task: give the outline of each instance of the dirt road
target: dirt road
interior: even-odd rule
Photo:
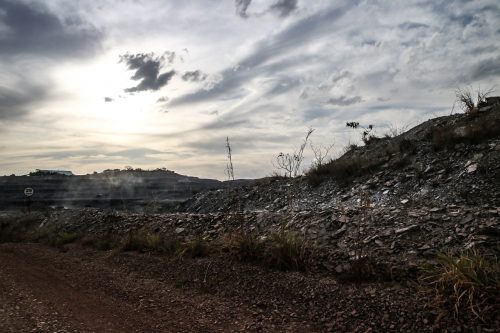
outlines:
[[[33,244],[1,244],[0,252],[0,332],[209,332],[243,330],[245,311],[229,311],[230,317],[219,312],[233,307],[216,297],[190,295],[161,281],[144,278],[138,275],[107,267],[105,260],[99,253],[77,251],[70,253],[61,253],[56,250]],[[210,307],[214,300],[218,303],[216,309]]]
[[[411,284],[394,282],[353,284],[341,284],[331,277],[311,274],[280,272],[252,265],[240,264],[221,254],[202,258],[185,260],[131,252],[96,251],[77,245],[71,246],[64,251],[36,244],[7,244],[0,244],[0,332],[239,332],[427,332],[454,329],[466,332],[477,328],[441,318],[439,323],[435,323],[438,314],[426,306],[428,300],[422,299]],[[493,332],[498,322],[483,326],[483,332]]]

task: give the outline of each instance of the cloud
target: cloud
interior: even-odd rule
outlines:
[[[252,1],[253,0],[235,0],[236,14],[242,18],[248,18],[247,10]]]
[[[346,96],[341,96],[336,98],[331,98],[326,102],[329,104],[339,106],[346,106],[356,104],[362,102],[363,100],[361,96],[348,97]]]
[[[398,25],[398,27],[404,30],[408,30],[424,28],[426,28],[430,27],[426,24],[414,22],[405,22],[403,23]]]
[[[303,18],[291,24],[281,31],[263,39],[255,45],[253,52],[241,60],[237,66],[233,66],[222,71],[220,75],[222,79],[213,85],[212,89],[203,89],[183,95],[172,100],[170,106],[201,102],[209,100],[226,98],[228,96],[239,98],[245,90],[246,86],[252,79],[261,76],[270,76],[307,61],[313,61],[312,57],[305,55],[289,56],[283,59],[283,55],[294,52],[298,45],[307,43],[323,34],[330,34],[332,23],[344,16],[347,11],[357,4],[355,0],[344,6],[330,8]]]
[[[0,119],[4,120],[17,118],[25,115],[29,113],[34,105],[35,105],[48,94],[47,88],[29,82],[28,80],[22,79],[23,85],[14,89],[0,86]]]
[[[270,6],[269,10],[274,13],[275,13],[280,17],[285,17],[287,16],[297,9],[297,0],[278,0],[277,2]]]
[[[169,101],[169,98],[167,96],[163,96],[159,98],[158,99],[156,102],[157,103],[164,103]]]
[[[115,101],[112,99],[114,98],[109,97],[104,97],[104,102],[106,103]]]
[[[236,14],[242,18],[246,19],[250,16],[260,16],[268,13],[272,13],[280,17],[285,17],[289,15],[297,9],[297,0],[277,0],[265,10],[261,12],[250,14],[248,13],[248,9],[252,2],[252,0],[235,0]]]
[[[118,156],[130,159],[144,158],[151,157],[150,155],[156,155],[164,153],[162,151],[146,148],[130,148],[132,149],[128,149],[117,151],[112,153],[108,153],[107,155],[112,156]]]
[[[124,62],[130,70],[134,70],[135,72],[131,79],[140,81],[137,86],[125,89],[126,92],[157,91],[167,84],[176,73],[174,69],[160,74],[161,68],[166,60],[169,61],[168,57],[162,56],[155,56],[154,53],[139,53],[134,55],[130,54],[127,54],[120,56],[120,62]]]
[[[192,82],[198,82],[206,80],[207,76],[207,75],[199,70],[194,70],[196,71],[189,71],[185,72],[182,76],[182,80]]]
[[[471,80],[479,80],[488,78],[492,77],[496,77],[500,76],[500,56],[493,58],[489,58],[482,61],[477,64],[473,69],[471,75]]]
[[[303,117],[304,121],[309,121],[321,118],[330,117],[335,113],[335,110],[321,109],[312,109],[304,112]]]
[[[0,36],[0,55],[6,56],[31,55],[41,55],[53,58],[70,57],[83,57],[93,53],[99,49],[103,34],[94,27],[75,15],[70,19],[61,20],[58,16],[52,13],[42,4],[38,2],[35,4],[31,2],[27,3],[19,1],[5,0],[0,0],[0,27],[5,27]]]
[[[272,147],[276,147],[277,144],[281,142],[286,142],[291,139],[289,134],[262,133],[256,134],[243,132],[232,135],[229,135],[230,142],[233,149],[233,157],[237,155],[241,156],[246,153],[250,152],[254,153],[260,150]],[[199,150],[213,154],[224,154],[227,134],[217,134],[207,136],[202,140],[195,140],[186,142],[185,145],[189,149]]]

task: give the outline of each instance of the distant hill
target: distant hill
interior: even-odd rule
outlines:
[[[212,179],[204,179],[181,175],[169,170],[159,169],[153,171],[135,170],[122,170],[116,169],[88,175],[65,175],[58,173],[42,172],[38,171],[26,176],[6,176],[0,177],[0,209],[20,207],[25,205],[26,198],[24,194],[24,189],[29,187],[34,189],[34,195],[29,199],[33,208],[48,207],[63,207],[68,208],[91,207],[110,208],[136,210],[140,207],[154,206],[156,208],[185,200],[199,191],[224,187],[226,183]]]

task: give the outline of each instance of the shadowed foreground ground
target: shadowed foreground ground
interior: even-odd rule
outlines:
[[[7,243],[0,246],[0,332],[231,332],[235,331],[294,332],[400,331],[407,332],[441,330],[447,328],[453,331],[459,327],[445,322],[435,325],[436,313],[425,307],[425,300],[420,298],[411,284],[393,282],[356,284],[340,284],[333,278],[311,274],[278,272],[255,266],[237,263],[221,256],[186,260],[134,253],[96,251],[74,245],[64,251],[40,245]],[[471,327],[462,326],[461,331],[470,331]]]

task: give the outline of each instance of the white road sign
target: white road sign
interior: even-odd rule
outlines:
[[[33,189],[28,187],[29,188],[25,188],[24,191],[25,196],[29,197],[33,195],[34,194],[34,190]]]

